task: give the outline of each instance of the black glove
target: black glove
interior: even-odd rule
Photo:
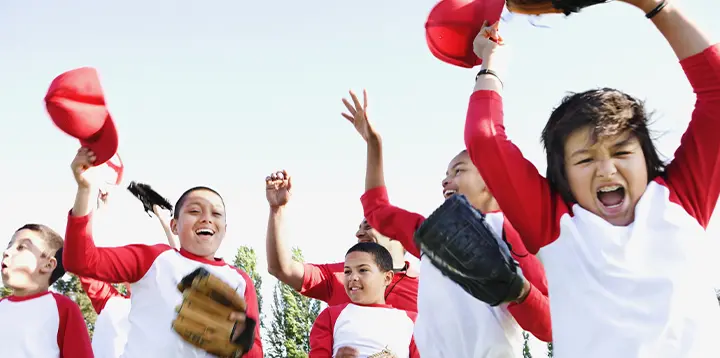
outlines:
[[[425,220],[415,233],[414,239],[417,246],[445,276],[455,282],[472,296],[492,306],[517,300],[523,292],[524,279],[518,267],[518,263],[512,258],[509,246],[503,238],[498,238],[486,222],[485,216],[473,207],[463,195],[456,194],[449,198]]]
[[[608,0],[506,0],[507,9],[512,13],[531,15],[539,15],[557,13],[562,13],[566,15],[579,12],[582,9],[594,5],[608,2]]]
[[[162,208],[172,211],[173,207],[168,200],[159,194],[147,184],[132,182],[128,185],[128,190],[137,198],[142,202],[145,212],[147,212],[150,217],[153,212],[153,205],[157,205]]]

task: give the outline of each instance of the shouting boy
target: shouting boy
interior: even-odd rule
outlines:
[[[94,192],[84,174],[95,160],[95,155],[86,148],[81,147],[71,165],[78,188],[74,206],[70,212],[68,218],[64,259],[68,272],[110,283],[130,282],[132,288],[130,322],[130,330],[122,357],[210,357],[208,353],[188,343],[170,328],[176,316],[175,309],[183,300],[176,284],[184,277],[199,267],[204,268],[233,287],[244,297],[248,311],[238,314],[238,321],[244,321],[244,314],[258,322],[258,303],[254,285],[247,273],[226,263],[214,255],[224,238],[226,230],[225,205],[221,196],[215,190],[205,187],[194,187],[182,194],[176,204],[174,214],[170,224],[173,233],[179,237],[180,249],[176,250],[165,244],[149,245],[132,245],[110,248],[96,248],[92,235],[91,224]],[[259,328],[256,324],[253,344],[245,358],[259,358],[263,357]]]
[[[68,297],[49,291],[49,287],[65,274],[62,262],[62,253],[63,241],[60,235],[45,225],[37,224],[26,224],[16,231],[2,256],[1,271],[3,285],[12,290],[12,295],[0,300],[0,316],[2,320],[0,327],[0,346],[5,357],[48,357],[71,358],[92,358],[93,354],[87,327],[79,307]]]

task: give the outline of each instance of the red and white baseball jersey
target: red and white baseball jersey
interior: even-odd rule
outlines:
[[[81,284],[98,315],[95,322],[92,340],[92,347],[96,358],[116,358],[122,356],[127,339],[129,328],[128,316],[130,312],[130,299],[122,294],[110,284],[105,282],[85,277],[80,277]]]
[[[25,358],[47,357],[70,358],[93,358],[93,354],[87,327],[82,314],[77,304],[69,298],[63,295],[48,291],[25,297],[10,296],[0,300],[0,352],[2,357]]]
[[[555,358],[654,358],[661,357],[704,358],[715,354],[720,333],[720,310],[714,291],[709,263],[718,260],[705,232],[720,193],[720,56],[720,47],[713,46],[680,62],[697,98],[691,122],[664,177],[652,179],[636,206],[634,222],[625,227],[615,226],[576,204],[566,204],[548,182],[508,139],[503,129],[503,98],[495,91],[476,91],[470,98],[465,131],[465,141],[471,157],[498,203],[520,234],[530,252],[537,252],[545,267],[549,284]]]
[[[111,248],[98,248],[94,244],[90,222],[92,214],[82,217],[68,216],[63,257],[65,268],[70,272],[102,281],[115,283],[130,282],[132,289],[131,304],[132,308],[129,315],[130,328],[124,351],[121,357],[136,358],[150,357],[154,358],[211,357],[208,353],[187,343],[170,327],[176,315],[174,308],[182,303],[182,295],[177,288],[178,281],[199,267],[203,267],[236,289],[239,294],[243,295],[247,305],[247,315],[259,322],[258,305],[256,293],[252,280],[245,272],[226,263],[221,259],[209,260],[192,254],[182,249],[178,251],[165,244],[153,245],[133,245]],[[263,358],[263,352],[258,323],[255,332],[255,341],[251,350],[244,358]]]
[[[385,350],[392,352],[399,358],[419,358],[413,337],[413,329],[416,313],[397,309],[385,304],[369,305],[362,305],[351,303],[346,303],[341,305],[329,306],[319,314],[311,330],[310,337],[310,349],[309,358],[331,358],[335,356],[338,350],[343,347],[351,347],[356,349],[359,354],[358,358],[365,358]]]
[[[523,328],[546,342],[552,339],[546,278],[542,266],[536,257],[529,255],[517,233],[501,212],[486,213],[487,223],[499,237],[504,233],[513,250],[513,256],[519,263],[524,276],[532,285],[529,295],[522,304],[505,304],[493,307],[473,297],[453,281],[445,276],[423,255],[420,260],[421,276],[418,292],[418,315],[415,327],[415,340],[422,357],[452,358],[456,357],[511,358],[522,358],[523,339],[522,334]],[[368,190],[361,198],[365,215],[369,224],[382,234],[400,241],[411,254],[421,256],[413,238],[415,232],[425,219],[422,215],[391,206],[385,186]]]
[[[323,264],[304,264],[304,273],[303,282],[300,292],[302,295],[320,300],[325,302],[330,306],[351,303],[351,301],[345,290],[344,279],[344,261],[339,263]],[[404,272],[397,272],[393,277],[391,284],[387,287],[385,297],[387,304],[399,309],[413,312],[417,312],[418,277],[413,277],[409,276]],[[406,267],[410,267],[410,263],[406,261]]]

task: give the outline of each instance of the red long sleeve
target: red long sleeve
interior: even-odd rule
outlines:
[[[425,219],[422,215],[410,212],[394,206],[390,204],[386,188],[385,186],[373,188],[367,191],[361,197],[365,218],[372,227],[382,234],[392,239],[399,241],[407,251],[416,257],[420,258],[420,251],[416,246],[414,240],[414,234],[416,230]]]
[[[333,350],[333,324],[331,316],[328,309],[324,309],[317,317],[311,329],[309,338],[310,350],[308,358],[332,358]]]
[[[100,313],[110,298],[119,296],[124,297],[115,287],[108,283],[93,279],[81,276],[79,278],[83,289],[90,300],[93,307],[97,314],[101,314]]]
[[[60,322],[57,337],[57,342],[60,349],[60,358],[94,358],[88,331],[84,318],[77,304],[67,297],[56,293],[52,293],[57,303]]]

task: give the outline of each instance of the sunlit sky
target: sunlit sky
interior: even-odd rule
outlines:
[[[432,57],[424,40],[424,22],[435,0],[301,3],[296,1],[263,2],[162,0],[113,2],[81,0],[66,2],[29,1],[0,3],[0,97],[0,151],[2,214],[0,229],[8,240],[16,228],[27,222],[44,222],[62,233],[76,190],[69,165],[80,144],[54,127],[41,100],[54,76],[83,65],[97,68],[120,135],[120,153],[126,165],[125,179],[147,182],[174,202],[185,189],[199,184],[214,187],[226,198],[229,231],[219,253],[230,262],[238,245],[249,245],[257,251],[261,270],[265,271],[265,233],[268,208],[264,192],[264,177],[276,169],[287,169],[293,177],[294,195],[290,208],[289,241],[302,248],[308,262],[341,261],[363,213],[359,200],[364,188],[365,144],[339,112],[345,110],[340,100],[350,90],[368,89],[371,119],[384,137],[387,184],[394,204],[428,215],[441,203],[441,180],[449,160],[462,148],[465,113],[476,70],[456,68]],[[549,16],[531,21],[516,15],[500,26],[508,51],[507,73],[503,74],[507,133],[543,173],[546,164],[538,136],[551,110],[566,92],[601,86],[616,87],[646,100],[648,106],[656,111],[654,128],[662,135],[657,141],[663,154],[671,157],[689,120],[695,98],[671,50],[644,15],[627,5],[617,2],[590,8],[571,17]],[[122,187],[111,194],[109,207],[95,222],[96,242],[103,246],[165,242],[163,232],[156,220],[143,213],[141,205]],[[716,38],[720,31],[716,1],[678,1],[699,24]],[[274,280],[265,273],[264,296],[269,297]],[[709,232],[719,234],[715,219]]]

